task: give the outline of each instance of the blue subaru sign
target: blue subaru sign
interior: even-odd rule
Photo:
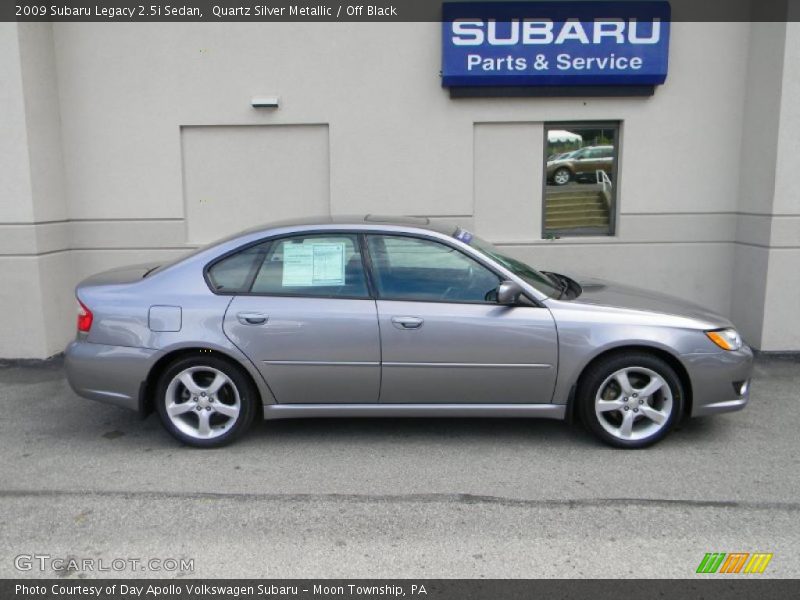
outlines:
[[[583,1],[501,2],[455,2],[443,4],[442,34],[443,48],[442,82],[444,86],[651,86],[664,83],[667,75],[670,19],[670,3],[661,1],[610,1]]]

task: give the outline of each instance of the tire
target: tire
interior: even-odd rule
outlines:
[[[562,167],[555,170],[553,174],[553,180],[554,184],[559,186],[564,185],[570,182],[572,178],[572,174],[570,170],[566,167]]]
[[[177,360],[164,370],[157,383],[155,402],[158,414],[166,430],[175,438],[187,445],[203,448],[219,447],[228,444],[246,431],[253,422],[259,398],[257,391],[249,378],[239,366],[226,359],[211,355],[187,357]]]
[[[647,447],[664,438],[683,415],[684,392],[680,379],[675,371],[668,363],[654,355],[640,352],[627,352],[610,356],[591,366],[581,379],[576,398],[583,423],[602,441],[615,447],[632,449]]]

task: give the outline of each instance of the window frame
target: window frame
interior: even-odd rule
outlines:
[[[562,121],[544,122],[543,127],[543,136],[541,196],[541,239],[595,237],[601,238],[618,237],[619,203],[619,180],[623,125],[623,120],[601,120],[599,121]],[[613,184],[613,195],[611,201],[611,213],[609,217],[608,231],[603,233],[589,232],[571,232],[567,230],[547,230],[546,224],[547,190],[547,174],[548,134],[550,130],[568,129],[572,128],[603,129],[614,129],[616,133],[612,154],[612,163],[611,176]]]
[[[225,253],[206,264],[203,269],[203,274],[206,284],[210,291],[216,295],[225,296],[272,297],[330,299],[375,300],[372,283],[365,259],[359,232],[350,230],[310,230],[270,236],[245,244]],[[252,288],[266,258],[273,246],[283,240],[298,237],[324,236],[323,235],[338,236],[351,236],[354,240],[354,248],[359,251],[366,287],[366,295],[361,296],[345,295],[288,293],[274,292],[253,292]],[[228,291],[215,289],[211,282],[209,271],[218,263],[234,255],[261,244],[265,244],[265,249],[257,266],[249,276],[245,291]]]
[[[251,248],[261,245],[265,246],[264,250],[256,258],[250,269],[248,276],[242,289],[250,290],[268,252],[272,244],[272,238],[264,238],[238,247],[227,252],[215,258],[203,266],[203,276],[206,284],[210,291],[216,295],[225,296],[244,294],[244,291],[230,290],[223,290],[217,289],[213,282],[210,271],[218,264],[238,254],[244,253]]]
[[[422,299],[387,297],[381,294],[375,281],[377,274],[369,249],[367,236],[404,237],[437,243],[452,249],[468,259],[473,261],[490,272],[498,278],[498,284],[507,278],[492,265],[465,252],[460,248],[436,237],[407,232],[365,231],[362,236],[364,249],[369,260],[369,269],[371,284],[374,290],[376,300],[399,302],[476,305],[505,306],[496,302],[484,301],[471,301],[448,299]],[[532,302],[534,306],[538,306],[537,302],[529,298],[523,290],[523,296]]]
[[[373,263],[369,251],[367,235],[377,235],[414,238],[441,244],[451,248],[489,270],[501,281],[508,279],[488,257],[484,257],[480,252],[476,252],[477,256],[466,252],[455,244],[434,235],[428,235],[418,232],[390,231],[375,229],[311,229],[309,230],[276,234],[252,241],[230,250],[206,263],[203,268],[203,276],[209,291],[218,296],[229,296],[307,298],[325,299],[378,300],[424,303],[482,305],[505,307],[497,302],[481,301],[473,301],[417,299],[395,299],[381,297],[377,288]],[[357,238],[361,257],[362,267],[365,271],[368,296],[317,295],[252,292],[252,287],[259,271],[273,243],[286,238],[313,235],[351,235]],[[258,245],[268,243],[258,266],[249,282],[248,291],[236,291],[216,290],[211,283],[208,272],[214,265],[233,255]],[[542,308],[546,306],[523,289],[518,307]]]

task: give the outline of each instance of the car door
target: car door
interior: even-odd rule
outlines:
[[[343,234],[308,234],[285,237],[270,242],[263,251],[260,262],[253,267],[247,293],[235,295],[226,312],[223,325],[226,336],[259,368],[278,403],[374,403],[378,400],[380,376],[380,344],[375,301],[370,297],[357,235]],[[213,266],[209,271],[209,279],[215,276]]]
[[[614,152],[613,147],[603,147],[600,151],[600,156],[597,162],[597,166],[596,168],[605,172],[607,176],[612,177],[613,169],[613,160]]]
[[[593,174],[597,167],[599,158],[597,148],[584,148],[580,158],[577,162],[576,168],[576,172],[583,175],[588,174]]]
[[[381,403],[546,403],[551,401],[557,370],[557,340],[555,324],[548,309],[536,306],[502,306],[494,298],[501,279],[496,273],[455,247],[437,240],[415,237],[376,234],[367,236],[372,273],[378,297],[377,305],[382,349],[382,375],[380,397]]]

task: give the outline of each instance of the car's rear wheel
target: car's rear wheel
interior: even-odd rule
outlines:
[[[582,379],[577,396],[583,421],[592,432],[603,441],[613,446],[625,448],[639,448],[651,445],[667,435],[682,413],[684,394],[680,379],[674,369],[662,359],[650,354],[631,352],[611,356],[592,366]]]
[[[177,360],[166,369],[159,379],[156,391],[156,406],[161,420],[167,431],[183,443],[198,447],[217,447],[227,444],[243,433],[252,422],[255,414],[257,393],[249,379],[240,368],[226,360],[213,356],[194,356]]]
[[[553,180],[556,185],[564,185],[568,183],[571,179],[572,175],[569,169],[563,167],[556,170],[553,174]]]

